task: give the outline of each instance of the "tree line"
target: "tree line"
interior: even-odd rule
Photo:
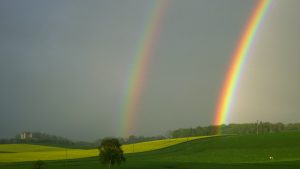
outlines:
[[[93,142],[85,142],[81,141],[77,142],[71,140],[60,136],[53,135],[40,132],[27,132],[25,133],[30,133],[30,137],[26,138],[22,138],[21,135],[21,133],[16,135],[14,138],[8,139],[0,139],[0,144],[17,144],[19,143],[26,144],[24,143],[31,144],[45,145],[60,146],[74,148],[93,148],[98,146],[99,145]]]
[[[169,137],[175,138],[186,137],[197,136],[214,135],[218,133],[219,130],[222,134],[236,134],[240,135],[249,134],[259,134],[272,133],[276,133],[290,131],[300,131],[300,123],[291,123],[287,124],[279,123],[261,122],[258,122],[256,123],[232,124],[216,126],[218,125],[212,125],[204,127],[199,126],[194,128],[182,128],[168,132]]]
[[[199,136],[214,135],[221,131],[222,134],[236,134],[240,135],[249,134],[255,134],[274,133],[290,131],[300,131],[300,123],[291,123],[287,124],[281,123],[259,122],[254,123],[232,124],[218,126],[214,125],[205,126],[205,127],[200,126],[193,128],[182,128],[170,131],[168,131],[165,135],[153,136],[138,136],[132,135],[126,138],[118,138],[120,144],[129,144],[148,141],[159,140],[170,138],[177,138],[184,137]],[[100,139],[93,142],[84,142],[82,141],[76,142],[66,138],[39,132],[32,132],[32,138],[25,139],[21,139],[19,133],[15,138],[9,139],[0,139],[0,144],[23,143],[60,146],[74,148],[86,148],[86,149],[98,147],[103,139]]]

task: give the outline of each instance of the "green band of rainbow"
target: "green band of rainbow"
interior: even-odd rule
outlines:
[[[219,99],[217,106],[216,113],[214,121],[214,125],[220,125],[226,123],[227,119],[231,112],[232,102],[234,98],[237,87],[238,82],[246,59],[247,59],[250,47],[254,40],[257,31],[271,3],[271,0],[258,0],[253,12],[246,26],[239,43],[232,57],[232,60],[226,77],[224,83]]]
[[[125,90],[125,95],[123,99],[123,104],[121,108],[122,120],[121,128],[123,131],[119,134],[123,136],[128,136],[134,133],[135,129],[136,121],[141,98],[142,91],[145,84],[146,73],[149,67],[150,59],[153,54],[155,50],[155,46],[159,37],[159,34],[162,27],[162,23],[166,10],[169,0],[156,0],[151,11],[144,27],[144,30],[138,43],[137,51],[133,59],[131,69],[128,75],[128,79]]]

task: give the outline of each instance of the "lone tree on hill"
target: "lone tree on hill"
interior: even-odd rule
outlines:
[[[118,140],[119,139],[109,138],[111,139],[106,139],[102,140],[101,144],[98,148],[99,150],[99,154],[100,160],[103,164],[107,164],[109,165],[109,169],[111,168],[111,165],[118,164],[122,164],[120,163],[125,162],[125,158],[123,154],[123,150],[121,149],[121,145]]]

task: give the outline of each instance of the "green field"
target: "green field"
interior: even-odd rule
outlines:
[[[113,168],[123,169],[136,168],[143,168],[148,169],[152,168],[165,169],[169,168],[178,169],[200,168],[211,169],[222,169],[226,168],[241,169],[248,169],[252,168],[265,169],[271,168],[278,169],[293,169],[300,168],[300,132],[295,132],[291,133],[283,133],[273,134],[241,136],[234,136],[212,137],[198,139],[184,138],[181,139],[181,144],[175,144],[172,146],[162,146],[167,143],[159,142],[152,142],[152,144],[161,145],[161,148],[151,151],[136,153],[130,153],[130,146],[133,150],[133,144],[123,149],[125,149],[127,161],[120,166],[114,166]],[[90,158],[73,159],[65,160],[47,161],[47,168],[61,169],[66,168],[82,169],[107,168],[107,167],[100,164],[96,157],[88,157]],[[6,163],[1,158],[0,168],[15,169],[23,169],[32,167],[32,162]],[[138,150],[143,147],[142,144],[150,144],[149,143],[140,143],[140,148],[137,144],[134,149]],[[13,153],[2,153],[2,155],[8,155]],[[274,159],[269,159],[271,155]],[[56,151],[51,151],[48,153],[55,152]],[[37,152],[29,152],[33,154]]]
[[[0,162],[22,162],[26,161],[45,160],[58,160],[73,159],[91,157],[98,156],[99,152],[98,149],[79,149],[61,148],[45,146],[34,145],[24,144],[4,144],[0,146]],[[167,147],[181,143],[197,139],[211,137],[213,136],[202,136],[198,137],[192,137],[172,139],[159,140],[155,141],[151,141],[140,143],[124,145],[122,148],[125,153],[133,153],[149,151],[155,150]]]

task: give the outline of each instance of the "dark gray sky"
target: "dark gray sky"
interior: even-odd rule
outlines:
[[[119,136],[121,118],[120,107],[129,69],[143,31],[145,21],[152,9],[154,1],[126,0],[87,1],[71,0],[55,0],[51,1],[39,0],[0,0],[0,9],[0,138],[11,137],[22,131],[39,131],[63,136],[77,140],[91,140],[106,136]],[[172,0],[168,5],[159,38],[156,42],[156,48],[151,60],[149,70],[146,74],[147,82],[142,95],[136,125],[136,135],[149,135],[164,134],[167,130],[211,124],[213,119],[220,89],[229,64],[230,57],[234,51],[243,28],[255,4],[254,0]],[[258,119],[266,121],[300,122],[300,92],[298,88],[300,86],[299,55],[300,38],[299,34],[300,26],[300,1],[296,0],[279,1],[274,0],[265,20],[259,31],[243,73],[232,112],[228,122],[252,122]]]

